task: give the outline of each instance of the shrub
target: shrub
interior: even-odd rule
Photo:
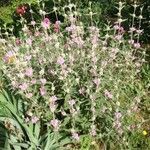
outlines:
[[[146,121],[141,114],[140,105],[144,97],[148,97],[146,89],[140,83],[140,75],[141,68],[145,60],[145,51],[141,47],[139,40],[142,30],[141,28],[134,28],[134,21],[135,17],[133,14],[133,23],[127,34],[122,26],[123,21],[121,12],[124,7],[123,3],[119,2],[118,17],[116,23],[112,26],[108,24],[104,29],[99,29],[94,21],[95,14],[90,6],[88,14],[83,14],[77,9],[76,5],[71,3],[62,8],[61,12],[65,19],[63,24],[58,20],[54,23],[52,23],[46,12],[42,8],[39,12],[43,21],[35,21],[33,17],[30,24],[26,24],[26,20],[21,17],[22,31],[19,38],[14,37],[13,35],[9,37],[5,32],[6,39],[0,39],[6,52],[3,58],[2,70],[7,82],[6,88],[10,88],[12,92],[10,95],[3,91],[4,97],[1,99],[6,103],[5,107],[12,113],[12,118],[2,118],[8,131],[9,142],[8,146],[18,150],[22,147],[29,149],[62,149],[67,143],[71,143],[80,148],[77,143],[92,142],[86,147],[92,147],[93,140],[98,141],[101,145],[107,149],[130,149],[137,148],[139,143],[135,144],[129,141],[136,136],[134,134],[142,135],[143,125]],[[89,23],[85,24],[82,20],[83,15],[89,16]],[[54,7],[54,11],[57,19],[57,10],[60,8]],[[149,146],[145,140],[144,146],[140,144],[141,149],[145,146]],[[126,40],[125,35],[130,34],[130,39]],[[6,126],[9,122],[11,130]],[[140,23],[143,17],[138,17]],[[137,9],[136,3],[133,9]],[[32,18],[33,13],[30,9]],[[84,143],[81,148],[85,147]]]
[[[13,17],[14,13],[16,10],[16,9],[19,5],[28,3],[29,4],[36,4],[37,1],[35,0],[10,0],[12,1],[7,1],[7,4],[6,1],[2,1],[2,3],[0,0],[0,21],[3,23],[10,24],[8,23],[13,23]]]

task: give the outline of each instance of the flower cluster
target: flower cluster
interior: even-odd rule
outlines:
[[[54,131],[68,132],[76,140],[80,140],[80,134],[90,134],[93,136],[98,136],[99,134],[110,135],[109,132],[113,130],[119,136],[123,136],[124,129],[124,121],[126,121],[128,106],[130,106],[135,95],[134,89],[130,89],[130,87],[134,87],[138,81],[137,76],[144,59],[143,55],[137,56],[137,52],[142,51],[138,39],[137,42],[133,41],[133,36],[135,31],[134,27],[130,28],[131,39],[129,41],[124,38],[125,29],[123,28],[121,18],[119,18],[114,26],[109,26],[109,24],[103,32],[100,28],[93,24],[86,28],[83,21],[82,24],[74,12],[71,12],[65,15],[67,19],[65,25],[58,20],[53,25],[50,20],[45,15],[39,26],[34,20],[30,23],[34,26],[34,32],[30,31],[27,25],[23,25],[23,33],[24,37],[17,38],[13,37],[14,40],[10,39],[10,44],[3,43],[6,51],[7,51],[3,59],[3,72],[10,82],[9,86],[21,96],[23,101],[26,105],[26,113],[24,116],[26,123],[31,123],[35,124],[40,121],[44,122],[49,127]],[[141,29],[137,29],[136,33],[141,34]],[[44,15],[43,11],[40,12]]]

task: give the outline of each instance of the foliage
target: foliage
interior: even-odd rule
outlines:
[[[28,0],[29,1],[19,0],[16,1],[14,0],[10,1],[6,2],[8,3],[2,1],[1,4],[2,5],[0,8],[0,26],[2,26],[5,24],[9,25],[7,26],[13,25],[14,27],[15,36],[18,36],[18,30],[22,29],[16,25],[19,23],[17,23],[20,18],[19,17],[16,13],[16,9],[21,5],[26,4],[31,4],[32,8],[32,9],[36,10],[37,15],[35,16],[36,20],[40,20],[38,16],[39,14],[38,12],[39,8],[37,4],[40,3],[42,3],[44,1]],[[116,21],[116,11],[117,11],[114,7],[119,0],[93,0],[92,3],[92,9],[93,11],[98,13],[98,15],[95,15],[95,22],[98,22],[99,26],[102,26],[105,21],[105,24],[108,20],[112,22]],[[143,1],[144,0],[139,0],[138,3],[138,4],[143,5],[144,9],[143,10],[143,16],[144,20],[142,21],[141,25],[145,32],[144,33],[140,38],[140,41],[143,41],[144,43],[148,43],[150,34],[149,32],[150,30],[149,21],[148,21],[150,16],[149,15],[149,7],[150,3],[149,0]],[[61,7],[68,4],[70,2],[65,0],[54,0],[56,1],[50,0],[44,0],[45,4],[45,8],[47,12],[51,12],[54,5]],[[75,3],[80,10],[82,10],[82,13],[87,13],[89,6],[90,3],[89,0],[85,0],[79,1],[81,0],[76,0]],[[127,0],[129,1],[123,1],[126,2],[128,5],[125,10],[124,8],[124,16],[128,17],[129,21],[124,24],[125,30],[129,30],[125,28],[131,23],[129,17],[132,10],[133,1]],[[56,16],[52,13],[49,13],[49,15],[52,20],[56,20],[55,17]],[[31,18],[27,10],[26,14],[24,16],[27,20],[27,17]],[[83,19],[83,20],[87,22],[88,22],[88,19],[85,15]],[[99,18],[102,21],[100,22],[99,23]],[[74,1],[70,1],[71,2],[74,3]]]
[[[141,69],[146,62],[145,57],[146,53],[139,43],[142,31],[141,26],[142,18],[142,11],[139,12],[137,19],[135,12],[138,8],[137,4],[133,4],[132,23],[127,33],[122,26],[125,21],[122,15],[124,8],[124,4],[120,1],[117,8],[118,12],[118,17],[113,25],[107,24],[101,28],[98,27],[98,15],[94,11],[92,4],[88,4],[88,9],[84,11],[78,8],[75,4],[71,3],[62,7],[56,4],[52,11],[48,11],[42,3],[38,7],[39,18],[37,21],[33,9],[35,7],[29,7],[30,17],[28,18],[21,16],[19,22],[21,27],[20,36],[16,38],[14,35],[13,28],[8,28],[7,32],[1,32],[0,41],[4,52],[3,61],[1,67],[4,85],[1,91],[0,99],[2,106],[6,108],[6,113],[1,115],[0,119],[6,129],[7,139],[5,143],[5,149],[14,149],[21,150],[22,148],[29,149],[43,149],[47,150],[54,149],[65,149],[70,145],[74,145],[70,149],[76,147],[79,149],[99,149],[100,146],[106,149],[129,149],[138,148],[143,149],[150,147],[148,139],[149,133],[146,127],[148,120],[142,113],[142,108],[143,100],[147,103],[149,99],[148,91],[149,87],[147,82],[142,82],[142,77],[147,79],[148,75]],[[56,21],[52,20],[48,14],[55,14]],[[136,19],[139,21],[139,27],[133,25]],[[63,16],[63,23],[59,19],[59,15]],[[136,138],[137,142],[134,142]]]
[[[25,3],[30,4],[36,4],[37,1],[35,0],[12,0],[8,2],[6,6],[6,3],[4,2],[5,3],[0,2],[1,3],[0,8],[0,19],[1,23],[7,23],[5,24],[10,23],[14,22],[13,21],[13,17],[14,13],[15,12],[17,7],[21,4],[27,4]]]

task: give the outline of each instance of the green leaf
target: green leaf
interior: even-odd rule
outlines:
[[[34,127],[34,134],[37,139],[39,138],[41,125],[40,122],[40,121],[36,123]]]
[[[58,146],[56,142],[57,141],[55,135],[55,133],[50,133],[49,131],[48,136],[46,142],[46,146],[45,144],[44,150],[53,150],[54,149],[55,150]]]
[[[34,131],[31,131],[29,127],[24,123],[24,120],[19,117],[17,111],[14,107],[6,92],[6,91],[3,90],[3,93],[0,94],[0,101],[5,102],[6,102],[6,106],[7,108],[12,114],[18,123],[20,124],[21,128],[25,130],[27,135],[28,135],[29,139],[31,143],[31,144],[38,145],[38,139],[34,137],[33,132]]]
[[[19,146],[23,148],[29,148],[29,144],[16,142],[9,142],[14,146]],[[18,149],[17,148],[17,150],[18,150]]]
[[[17,145],[14,145],[14,142],[17,142],[17,140],[16,136],[12,136],[11,134],[9,141],[9,142],[13,147],[15,150],[21,150],[21,147]]]
[[[6,138],[5,143],[4,150],[11,150],[10,143],[8,142],[8,138]]]

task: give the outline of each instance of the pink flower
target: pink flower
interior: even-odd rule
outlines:
[[[19,88],[23,91],[25,91],[28,87],[27,83],[22,83],[24,84],[19,85]]]
[[[17,38],[16,41],[16,45],[20,45],[21,43],[20,39]]]
[[[98,78],[96,78],[92,81],[97,85],[95,86],[99,86],[100,82],[100,79]]]
[[[31,82],[33,84],[37,83],[36,82],[36,79],[32,79]]]
[[[43,28],[48,29],[50,25],[50,21],[49,18],[44,18],[44,19],[41,24]]]
[[[57,34],[60,30],[60,21],[56,21],[54,25],[54,30]]]
[[[72,136],[74,139],[78,141],[79,140],[79,136],[78,133],[73,133]]]
[[[116,35],[115,38],[117,40],[121,40],[122,36],[123,35]]]
[[[27,45],[31,46],[32,44],[32,39],[28,38],[26,41]]]
[[[44,86],[46,83],[46,79],[44,78],[39,80],[41,81],[41,82]]]
[[[44,86],[43,85],[40,89],[40,93],[42,97],[43,96],[46,94],[46,90]]]
[[[57,97],[56,96],[52,96],[50,99],[50,104],[49,105],[51,112],[54,112],[56,109],[56,105]]]
[[[55,96],[51,96],[50,99],[52,101],[57,101],[59,99],[54,95]]]
[[[72,131],[72,138],[78,141],[79,141],[80,138],[79,137],[78,133],[73,130],[75,129],[72,129],[71,133]]]
[[[63,57],[59,56],[61,57],[58,57],[57,62],[57,64],[61,65],[64,64],[65,61]]]
[[[80,49],[83,45],[84,43],[84,42],[81,37],[78,36],[78,37],[73,38],[72,41],[77,44]]]
[[[34,95],[31,93],[27,93],[26,96],[28,98],[30,98]]]
[[[132,32],[136,31],[136,28],[135,27],[131,27],[130,30]]]
[[[37,123],[38,120],[39,122],[39,118],[35,116],[32,116],[31,121],[33,124]]]
[[[120,29],[119,28],[119,25],[116,24],[116,26],[115,24],[113,28],[116,30]]]
[[[16,81],[12,81],[11,83],[14,88],[17,88],[18,87],[18,83]]]
[[[71,32],[76,31],[77,26],[76,28],[76,26],[72,24],[71,26],[67,27],[66,26],[66,31]]]
[[[113,97],[113,95],[107,90],[105,90],[104,93],[104,95],[110,99],[114,98]]]
[[[29,77],[32,77],[33,73],[33,72],[32,68],[27,68],[25,71],[25,75]]]
[[[31,25],[35,26],[34,25],[37,23],[35,21],[31,21]]]
[[[121,34],[125,32],[125,31],[123,27],[120,27],[119,30],[120,35]]]
[[[58,119],[54,119],[50,121],[50,126],[51,124],[55,131],[56,129],[56,132],[59,128],[60,123]]]
[[[71,99],[73,100],[68,101],[69,105],[72,106],[75,104],[75,100]]]
[[[49,106],[52,113],[56,110],[56,106],[57,107],[55,102],[50,102]]]
[[[140,34],[144,31],[142,30],[136,30],[137,33]]]
[[[134,43],[134,47],[138,49],[139,48],[141,47],[140,43]]]
[[[4,61],[4,62],[8,63],[14,58],[15,54],[13,51],[8,51],[5,55],[3,59]]]
[[[129,40],[128,43],[130,44],[134,44],[134,40]]]

